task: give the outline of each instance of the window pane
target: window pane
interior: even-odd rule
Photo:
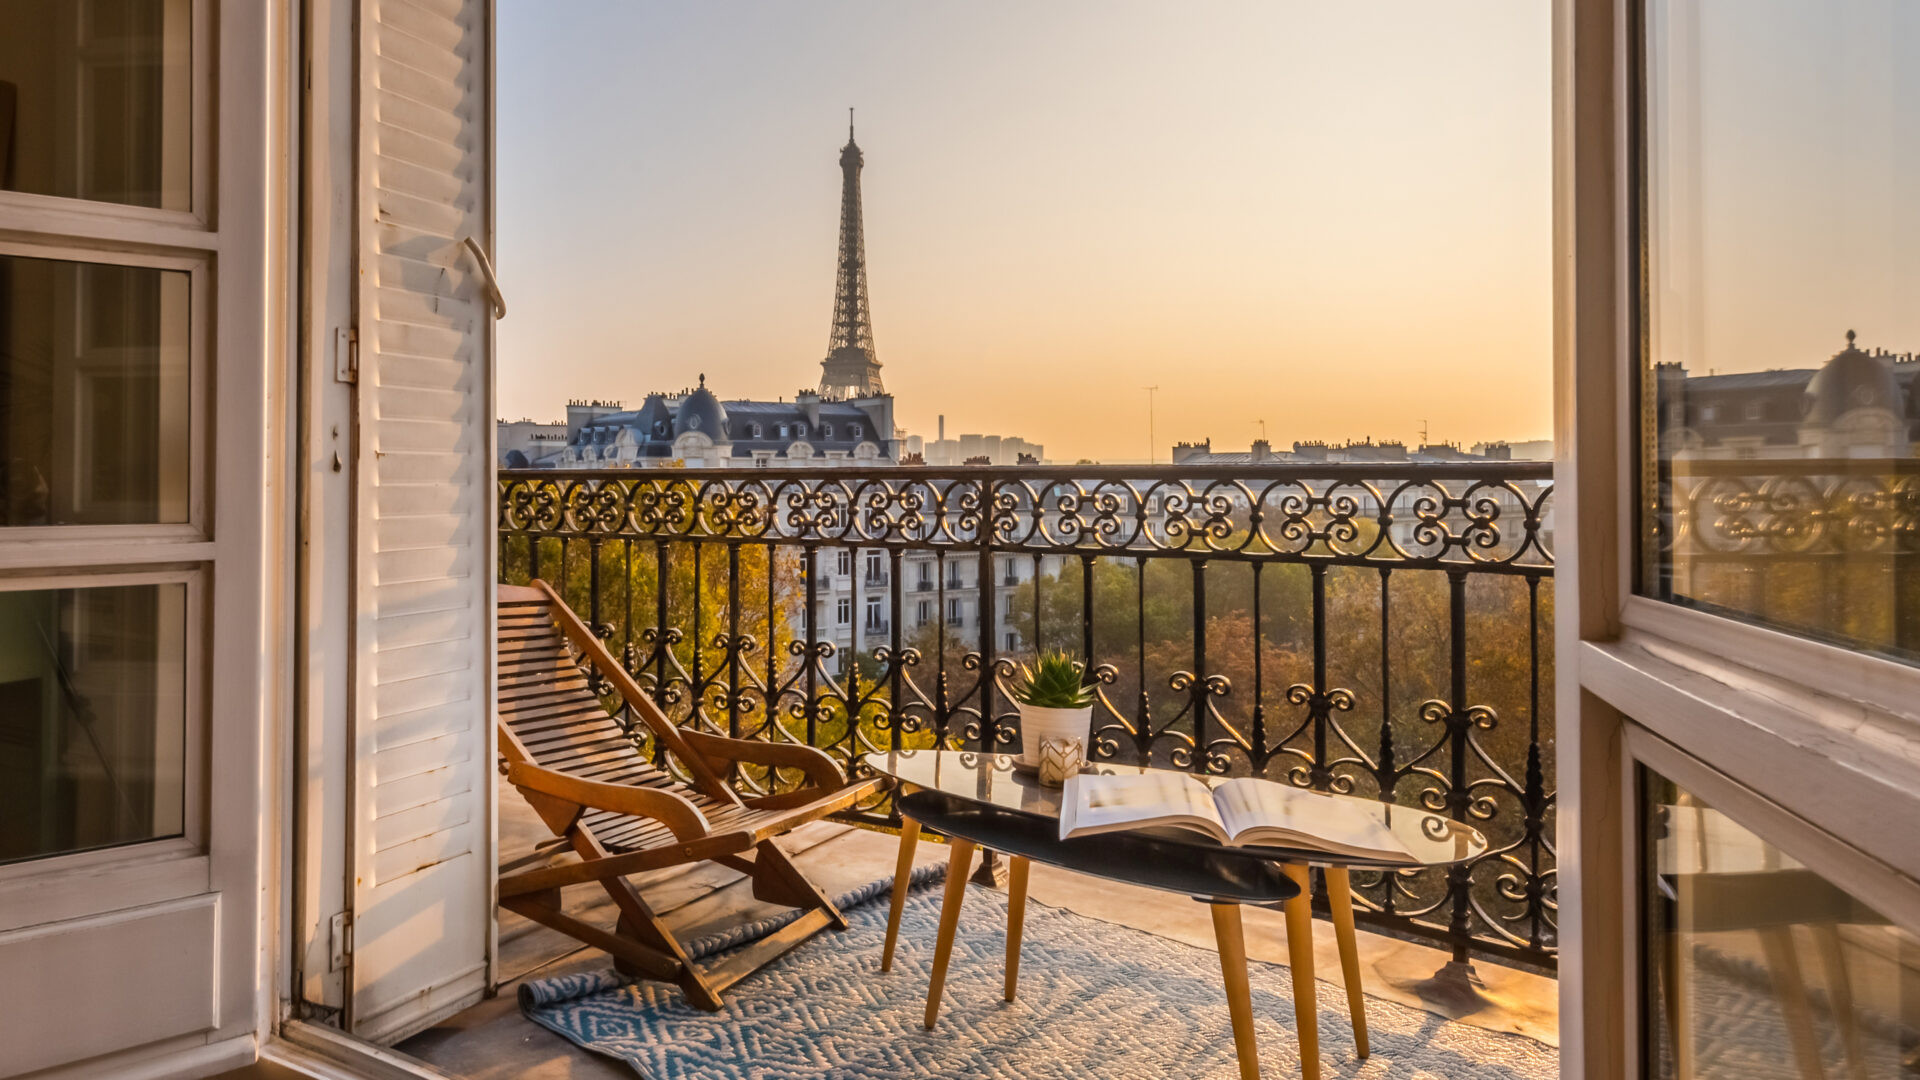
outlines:
[[[189,479],[188,376],[188,276],[185,272],[0,256],[0,526],[155,523],[186,521]]]
[[[191,0],[5,0],[0,3],[0,189],[168,209],[188,209],[191,165],[190,40]]]
[[[1920,1037],[1920,936],[1894,925],[1835,885],[1664,778],[1643,769],[1647,923],[1645,939],[1646,1075],[1667,1080],[1740,1080],[1826,1076],[1871,1080],[1913,1077],[1915,1040]]]
[[[185,585],[169,584],[0,593],[0,863],[176,835],[183,831],[185,729]]]
[[[1647,0],[1647,363],[1642,376],[1642,592],[1661,598],[1907,660],[1920,660],[1920,424],[1920,200],[1912,196],[1920,152],[1920,3],[1893,0]]]

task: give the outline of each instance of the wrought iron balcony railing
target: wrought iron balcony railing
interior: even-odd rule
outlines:
[[[1454,869],[1354,875],[1366,922],[1440,941],[1465,960],[1471,953],[1550,969],[1556,955],[1551,633],[1551,467],[1544,462],[1409,465],[700,469],[500,473],[501,579],[551,581],[679,723],[732,735],[818,745],[849,766],[866,751],[905,746],[1017,746],[1018,713],[1006,690],[1020,656],[1008,656],[1006,631],[1031,648],[1062,648],[1079,657],[1096,692],[1095,756],[1246,775],[1432,808],[1476,825],[1493,841],[1484,857]],[[804,612],[820,610],[820,573],[841,550],[888,560],[885,630],[853,658],[808,631]],[[932,618],[911,620],[900,564],[906,553],[934,555]],[[999,572],[1006,558],[1030,558],[1033,576],[1008,593]],[[735,780],[756,792],[796,783],[799,777],[746,771]],[[978,615],[952,626],[948,599],[963,594]],[[856,816],[886,822],[894,812],[883,798],[856,810]],[[955,588],[951,566],[974,563],[976,587]]]

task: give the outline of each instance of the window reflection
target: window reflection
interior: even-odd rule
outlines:
[[[1828,1076],[1865,1080],[1911,1078],[1920,1070],[1920,940],[1669,780],[1643,769],[1646,881],[1647,1075],[1667,1080],[1798,1080]]]
[[[186,272],[0,256],[0,526],[171,523],[187,521],[189,478],[188,276]]]
[[[1920,202],[1910,194],[1920,158],[1920,5],[1906,0],[1647,0],[1647,365],[1642,378],[1642,592],[1911,661],[1920,658],[1920,261]]]
[[[0,189],[167,209],[190,207],[190,0],[7,0],[0,4]]]
[[[185,588],[182,584],[0,592],[0,863],[176,835],[183,831],[185,735]]]

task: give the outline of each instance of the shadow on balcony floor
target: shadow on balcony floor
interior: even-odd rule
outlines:
[[[606,956],[506,912],[500,912],[500,960],[503,982],[500,994],[402,1043],[400,1049],[449,1073],[472,1080],[632,1080],[634,1074],[618,1062],[590,1054],[522,1017],[514,994],[521,979],[604,969]],[[1035,901],[1211,950],[1214,934],[1206,908],[1181,897],[1128,887],[1035,865],[1028,890]],[[688,939],[740,920],[743,914],[780,910],[753,900],[743,877],[724,868],[707,865],[642,877],[648,895],[674,929]],[[892,835],[822,821],[798,830],[783,843],[801,866],[831,896],[892,873],[897,841]],[[1497,1005],[1454,1020],[1490,1030],[1516,1033],[1557,1045],[1556,984],[1552,979],[1481,963],[1477,967]],[[1370,995],[1445,1015],[1399,987],[1432,975],[1448,957],[1441,951],[1361,932],[1360,954]],[[507,859],[526,852],[549,835],[513,789],[501,791],[501,850]],[[1281,913],[1251,908],[1244,913],[1249,957],[1284,965],[1287,956]],[[590,921],[612,923],[612,903],[582,888],[570,890],[568,912]],[[1339,968],[1329,924],[1316,922],[1316,972],[1337,982]],[[918,850],[917,863],[944,862],[947,849],[927,843]],[[831,948],[829,932],[803,948]]]

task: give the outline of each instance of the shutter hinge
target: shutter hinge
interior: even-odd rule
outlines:
[[[335,377],[338,382],[352,384],[357,383],[359,368],[359,358],[357,330],[350,327],[337,327],[335,331],[334,344]]]
[[[344,970],[352,953],[352,924],[349,913],[344,911],[333,915],[329,921],[329,972],[339,972]]]

